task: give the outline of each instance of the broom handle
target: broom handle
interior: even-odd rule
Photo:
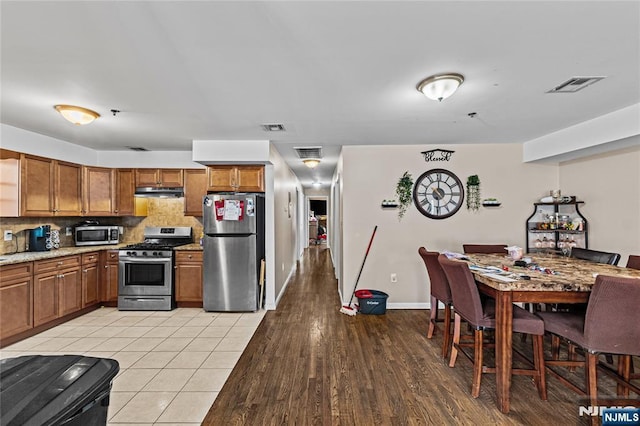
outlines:
[[[369,252],[371,246],[378,226],[376,225],[371,236],[365,255],[358,275],[354,287],[349,304],[349,306],[350,306],[353,300],[358,283],[362,272]]]

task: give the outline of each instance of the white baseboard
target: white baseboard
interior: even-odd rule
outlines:
[[[430,309],[430,303],[387,303],[387,309],[408,309],[406,310],[413,309]]]

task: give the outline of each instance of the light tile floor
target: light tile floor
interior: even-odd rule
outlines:
[[[121,369],[113,382],[107,424],[120,426],[134,423],[138,425],[195,424],[201,423],[264,315],[265,311],[253,313],[213,313],[194,308],[180,308],[166,312],[119,311],[114,308],[102,308],[0,350],[0,358],[39,354],[44,355],[79,354],[90,356],[117,359]]]

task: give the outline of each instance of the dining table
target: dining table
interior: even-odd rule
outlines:
[[[508,413],[510,409],[510,393],[512,370],[512,328],[514,303],[549,304],[571,304],[587,302],[597,274],[636,278],[640,278],[640,270],[597,263],[550,253],[532,253],[524,255],[526,266],[515,266],[515,261],[507,256],[500,254],[465,254],[460,258],[468,262],[480,292],[494,299],[496,307],[495,314],[496,327],[495,332],[495,361],[497,405],[501,412]]]

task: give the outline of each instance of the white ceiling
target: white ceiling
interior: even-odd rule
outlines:
[[[356,144],[520,143],[640,102],[640,1],[469,1],[341,1],[225,1],[1,1],[1,122],[99,150],[122,150],[132,146],[156,150],[190,150],[192,139],[270,139],[306,187],[315,179],[330,180],[342,145]],[[467,79],[456,94],[441,103],[428,100],[414,88],[426,76],[442,72],[460,72]],[[79,105],[98,111],[103,117],[88,126],[76,127],[63,120],[52,107],[60,103]],[[549,94],[545,92],[573,76],[607,76],[602,81],[574,94]],[[292,148],[302,146],[322,146],[325,157],[320,167],[313,172],[303,166]],[[285,133],[264,133],[262,123],[283,123]],[[109,109],[123,111],[114,118]]]

